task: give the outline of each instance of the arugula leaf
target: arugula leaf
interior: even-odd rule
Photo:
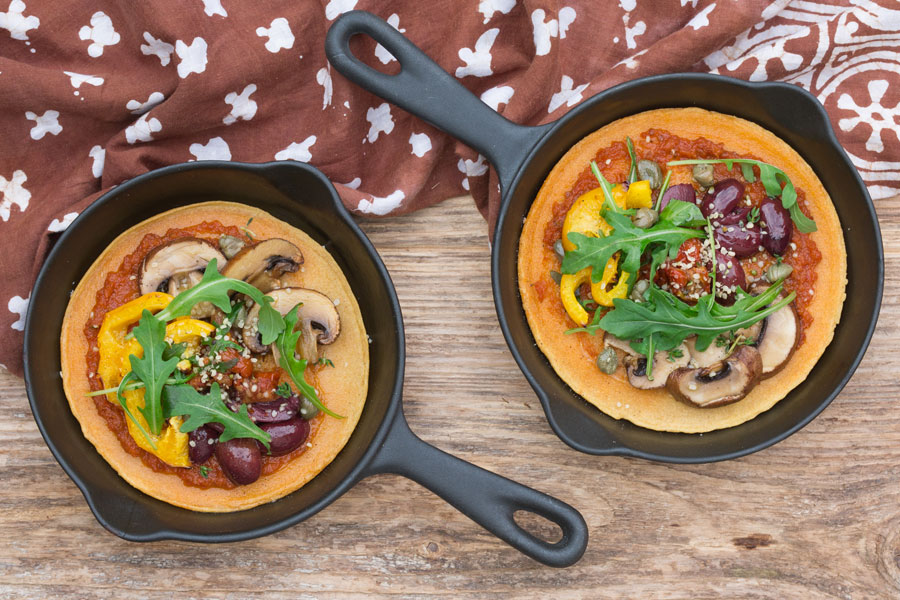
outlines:
[[[637,160],[635,154],[633,143],[630,137],[626,137],[626,146],[631,162],[628,177],[628,184],[634,183],[637,179]]]
[[[287,382],[283,382],[279,384],[275,390],[275,393],[279,396],[283,398],[290,398],[293,394],[292,390]]]
[[[608,260],[617,252],[621,252],[620,269],[625,272],[636,273],[640,268],[641,256],[650,244],[657,242],[663,243],[669,250],[669,255],[675,257],[683,241],[704,236],[700,230],[678,227],[667,221],[661,220],[647,230],[636,227],[627,215],[607,211],[602,215],[613,229],[606,237],[590,237],[577,232],[570,232],[567,238],[576,245],[575,249],[566,253],[561,266],[562,273],[573,274],[588,266],[593,267],[592,280],[599,281]]]
[[[215,422],[225,426],[218,440],[224,442],[237,438],[251,438],[261,441],[268,449],[271,436],[256,425],[249,417],[247,405],[242,403],[238,412],[233,412],[227,407],[222,399],[221,391],[217,383],[213,383],[208,394],[201,394],[191,385],[165,386],[162,404],[167,418],[175,416],[185,416],[186,418],[180,429],[182,433],[190,432],[207,423]]]
[[[669,166],[699,164],[724,164],[731,171],[735,163],[740,165],[745,179],[749,182],[756,181],[755,176],[752,171],[752,166],[758,167],[760,171],[760,179],[768,195],[781,197],[782,205],[790,213],[792,220],[799,231],[803,233],[810,233],[818,230],[815,222],[804,215],[798,206],[796,189],[790,179],[784,171],[775,166],[761,161],[750,159],[692,159],[673,161],[666,164]]]
[[[700,209],[696,204],[675,199],[672,199],[662,211],[659,216],[660,220],[675,226],[698,227],[706,223],[706,221]]]
[[[327,409],[319,398],[315,389],[303,378],[307,363],[306,359],[296,359],[295,354],[296,345],[303,332],[294,330],[298,320],[299,304],[288,311],[284,318],[285,327],[277,339],[276,346],[279,352],[279,366],[289,374],[294,383],[309,401],[320,410],[335,418],[345,418]]]
[[[604,196],[604,206],[607,211],[614,213],[621,212],[613,197],[612,185],[603,175],[600,171],[595,161],[591,161],[590,165],[592,172],[599,183]]]
[[[131,420],[141,433],[152,448],[156,450],[157,446],[141,423],[135,417],[128,406],[127,401],[122,393],[128,389],[128,383],[136,378],[135,372],[131,371],[124,376],[116,390],[116,397],[127,417]]]
[[[184,352],[187,347],[187,344],[183,342],[179,343],[173,344],[167,344],[163,352],[163,359],[167,360],[174,357],[180,358]]]
[[[659,211],[659,209],[663,196],[668,188],[672,172],[669,170],[666,171],[666,176],[659,190],[654,208],[655,210]]]
[[[652,339],[657,351],[667,351],[675,348],[691,335],[697,335],[696,348],[702,352],[720,335],[753,325],[793,301],[796,296],[794,291],[779,302],[767,307],[762,303],[778,294],[782,288],[780,282],[768,289],[766,294],[756,297],[747,294],[739,297],[731,307],[722,307],[716,303],[703,301],[708,295],[692,306],[680,300],[677,296],[653,286],[649,289],[649,302],[639,303],[625,299],[614,299],[614,309],[606,313],[598,324],[600,328],[624,340],[632,340],[631,347],[646,356]]]
[[[133,354],[129,358],[132,370],[136,377],[145,384],[144,407],[139,409],[146,420],[151,433],[159,435],[164,423],[160,398],[163,387],[170,376],[175,370],[180,359],[176,356],[167,359],[163,358],[166,349],[165,334],[166,324],[144,308],[139,324],[133,330],[133,334],[143,349],[143,357],[140,358]]]
[[[282,330],[284,323],[279,313],[271,305],[272,299],[247,282],[222,276],[217,269],[217,259],[213,259],[209,263],[200,282],[177,295],[157,316],[159,320],[166,322],[181,316],[186,316],[197,303],[207,301],[212,303],[226,313],[231,313],[233,309],[228,292],[233,291],[244,293],[260,305],[258,328],[264,345],[271,344]]]

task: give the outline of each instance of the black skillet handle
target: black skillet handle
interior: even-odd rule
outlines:
[[[548,566],[565,567],[572,565],[580,559],[586,549],[588,538],[587,524],[581,514],[569,505],[557,499],[452,456],[418,438],[410,429],[401,410],[398,410],[388,436],[370,464],[364,470],[364,476],[380,473],[399,474],[415,481],[433,492],[489,531],[526,555]],[[555,543],[549,543],[530,534],[516,524],[512,515],[519,510],[534,513],[559,525],[562,530],[562,539]]]
[[[404,36],[379,17],[365,11],[351,11],[338,18],[328,31],[325,44],[326,55],[336,70],[358,85],[402,108],[457,138],[487,157],[497,170],[503,192],[507,191],[516,173],[525,160],[529,152],[551,126],[527,127],[514,124],[497,113],[470,92]],[[368,35],[387,49],[399,62],[401,69],[397,75],[384,74],[366,65],[353,55],[349,44],[350,38],[358,33]]]

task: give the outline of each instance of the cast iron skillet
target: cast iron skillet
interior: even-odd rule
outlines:
[[[772,445],[803,427],[828,405],[848,381],[865,352],[877,320],[883,288],[883,255],[880,231],[872,202],[855,169],[835,138],[825,110],[814,97],[797,86],[777,83],[750,83],[719,76],[691,73],[655,76],[624,83],[591,97],[558,121],[536,127],[524,127],[508,121],[479,100],[395,29],[370,13],[355,10],[340,17],[326,35],[326,53],[333,66],[347,78],[451,134],[486,156],[497,170],[503,194],[492,245],[493,294],[501,328],[514,357],[542,403],[551,427],[563,441],[584,453],[627,456],[679,463],[711,462],[745,455]],[[748,119],[774,132],[802,155],[818,174],[835,204],[844,231],[848,257],[848,294],[834,339],[806,381],[772,409],[738,427],[697,435],[656,432],[608,417],[580,398],[559,378],[535,344],[522,307],[517,284],[517,247],[525,216],[546,176],[565,152],[586,135],[619,118],[651,109],[696,106]],[[401,70],[397,75],[385,75],[367,66],[353,55],[348,42],[356,34],[366,34],[387,48],[399,62]]]
[[[587,527],[581,515],[567,504],[454,457],[422,441],[409,430],[401,406],[405,353],[402,317],[393,284],[378,254],[344,208],[332,184],[317,169],[295,162],[252,165],[226,162],[199,162],[172,166],[141,175],[113,189],[84,211],[61,236],[43,266],[32,293],[25,333],[25,379],[32,410],[40,431],[57,460],[81,490],[99,522],[116,535],[135,542],[168,539],[214,542],[243,540],[275,532],[306,519],[327,506],[363,478],[376,473],[396,473],[419,482],[497,536],[529,556],[548,565],[560,567],[575,564],[587,547]],[[187,511],[146,496],[123,481],[82,435],[79,424],[70,411],[57,373],[60,362],[60,332],[69,294],[95,259],[122,231],[154,215],[170,209],[206,200],[229,200],[256,206],[306,232],[329,251],[346,275],[362,310],[366,330],[371,338],[369,394],[362,416],[348,443],[331,464],[303,488],[278,501],[236,513],[215,514]],[[559,524],[564,535],[553,545],[530,535],[513,521],[513,513],[522,509]]]

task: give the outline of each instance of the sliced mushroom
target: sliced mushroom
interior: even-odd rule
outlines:
[[[619,350],[628,355],[637,355],[636,351],[630,346],[630,342],[621,339],[609,333],[605,333],[604,340],[605,347],[611,347],[617,350]]]
[[[669,376],[672,372],[682,367],[686,367],[690,359],[689,351],[684,343],[670,351],[655,351],[652,372],[652,379],[647,377],[646,369],[647,361],[644,356],[628,354],[624,360],[627,375],[629,382],[633,387],[641,389],[655,389],[664,387]]]
[[[696,344],[697,339],[695,335],[685,339],[685,343],[688,348],[692,360],[691,367],[707,367],[723,360],[728,356],[728,345],[720,345],[714,340],[705,350],[701,351],[697,349]]]
[[[304,288],[289,287],[273,290],[267,294],[274,299],[272,305],[283,316],[300,303],[298,311],[298,323],[301,333],[298,350],[302,358],[312,362],[318,360],[318,344],[326,345],[334,342],[340,332],[340,321],[338,313],[332,300],[318,291]],[[258,328],[259,306],[255,305],[249,312],[242,332],[242,336],[246,346],[259,354],[268,350],[259,339]]]
[[[303,262],[303,257],[299,248],[289,241],[277,238],[271,238],[243,248],[233,256],[222,271],[224,276],[245,281],[253,285],[265,294],[281,286],[280,277],[286,273],[292,273],[297,271]]]
[[[762,378],[767,378],[772,376],[783,368],[790,358],[797,344],[799,337],[799,322],[794,303],[790,303],[775,312],[763,320],[760,332],[755,344],[761,356],[762,362]]]
[[[216,259],[219,267],[225,264],[226,260],[223,254],[211,243],[193,236],[175,239],[155,248],[146,255],[140,268],[138,283],[142,294],[158,291],[175,295],[195,285],[200,279],[207,265],[212,259]]]
[[[726,359],[706,368],[680,368],[673,371],[668,377],[666,384],[668,391],[677,399],[689,405],[704,408],[709,408],[726,405],[744,398],[760,379],[763,364],[757,348],[742,345]]]

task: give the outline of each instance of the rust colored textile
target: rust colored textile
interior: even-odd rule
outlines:
[[[645,75],[682,71],[714,72],[749,80],[781,80],[804,86],[823,102],[843,144],[876,199],[900,193],[900,7],[895,0],[557,0],[447,0],[382,2],[375,0],[276,1],[256,3],[233,0],[156,0],[152,2],[105,2],[0,0],[0,357],[0,364],[21,375],[24,319],[33,281],[54,238],[91,202],[113,186],[149,170],[184,161],[218,159],[253,162],[294,159],[315,165],[334,181],[348,209],[364,217],[404,213],[468,191],[489,222],[494,218],[499,198],[496,179],[482,157],[418,119],[351,84],[330,68],[322,49],[326,30],[339,15],[354,8],[373,11],[404,33],[486,103],[514,122],[533,125],[553,121],[583,100],[611,85]],[[358,46],[361,58],[388,70],[398,65],[385,49],[366,39]]]

